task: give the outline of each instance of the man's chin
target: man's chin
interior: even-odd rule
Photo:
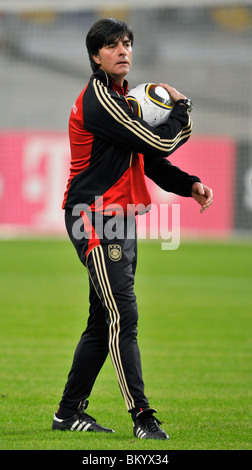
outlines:
[[[119,64],[116,68],[116,73],[121,74],[127,74],[129,72],[130,68],[131,67],[127,64],[123,64],[121,65]]]

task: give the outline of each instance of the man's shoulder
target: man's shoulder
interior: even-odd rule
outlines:
[[[98,81],[104,85],[104,86],[109,87],[110,83],[110,78],[108,74],[102,70],[100,69],[99,69],[91,75],[89,83],[91,84],[95,81]]]

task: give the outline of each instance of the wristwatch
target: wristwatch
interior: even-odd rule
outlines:
[[[176,101],[176,104],[180,104],[178,103],[184,104],[187,108],[188,112],[191,112],[193,108],[192,100],[191,100],[187,98],[183,99],[180,99]]]

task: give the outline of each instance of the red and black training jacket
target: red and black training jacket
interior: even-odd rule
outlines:
[[[77,99],[71,111],[69,122],[69,133],[71,153],[70,173],[62,207],[67,210],[72,210],[76,204],[87,204],[90,208],[106,214],[106,207],[109,206],[110,212],[115,204],[120,205],[126,213],[128,204],[136,206],[140,203],[146,207],[150,204],[150,196],[146,186],[145,175],[152,179],[164,190],[184,196],[191,196],[191,186],[196,181],[200,181],[198,177],[189,175],[170,163],[166,158],[190,138],[192,128],[191,119],[185,106],[175,105],[167,121],[159,127],[153,128],[140,118],[134,114],[126,99],[128,85],[125,79],[123,88],[117,85],[108,74],[100,69],[91,76],[89,82]],[[97,204],[97,196],[102,197],[102,205]]]

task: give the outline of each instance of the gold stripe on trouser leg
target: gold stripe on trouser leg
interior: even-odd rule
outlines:
[[[134,400],[129,391],[124,372],[121,359],[119,345],[120,321],[120,315],[113,295],[107,273],[103,250],[101,246],[99,245],[92,250],[92,256],[97,277],[104,299],[105,305],[108,310],[110,318],[109,335],[109,349],[113,365],[115,369],[120,387],[128,410],[134,408]]]

